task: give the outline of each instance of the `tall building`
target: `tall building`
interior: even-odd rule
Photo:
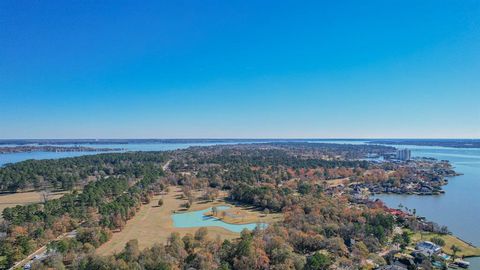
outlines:
[[[397,159],[406,161],[411,159],[411,150],[407,149],[402,149],[397,151]]]

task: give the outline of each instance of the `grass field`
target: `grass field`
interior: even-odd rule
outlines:
[[[32,191],[28,192],[21,192],[8,194],[4,194],[0,195],[0,214],[5,208],[12,207],[19,205],[24,205],[34,203],[43,202],[43,197],[42,192]],[[68,192],[53,192],[49,194],[48,199],[53,199],[58,198],[62,196]]]
[[[138,240],[140,249],[149,247],[158,242],[165,243],[172,232],[179,232],[182,236],[188,233],[194,234],[198,228],[175,228],[171,216],[174,211],[178,212],[187,211],[182,207],[186,200],[182,198],[182,193],[179,187],[171,187],[167,194],[154,196],[150,204],[144,205],[134,218],[128,221],[124,229],[120,232],[114,233],[112,239],[97,249],[97,253],[101,255],[106,255],[115,253],[121,251],[129,240],[134,239]],[[221,227],[207,227],[210,238],[220,237],[222,239],[230,239],[237,238],[239,234],[225,229]],[[215,205],[226,205],[225,201],[219,200],[211,202],[202,202],[194,203],[188,211],[195,211],[205,209]],[[161,197],[165,203],[160,208],[156,205]],[[267,214],[265,220],[272,219]],[[246,208],[241,211],[248,211]]]
[[[453,252],[450,246],[455,245],[463,251],[457,252],[456,255],[460,257],[464,256],[467,257],[476,256],[480,256],[480,248],[471,245],[456,237],[452,235],[442,235],[430,233],[422,233],[424,234],[416,233],[412,233],[411,236],[412,242],[415,243],[419,241],[430,241],[432,237],[436,236],[437,237],[442,238],[445,242],[445,246],[441,249],[447,254],[452,256]]]
[[[259,222],[262,223],[269,223],[281,220],[281,214],[265,214],[259,211],[253,207],[247,206],[236,206],[224,203],[225,202],[217,202],[219,206],[229,206],[230,209],[219,211],[215,216],[211,211],[206,213],[206,215],[213,216],[221,220],[226,223],[235,224],[246,224]]]

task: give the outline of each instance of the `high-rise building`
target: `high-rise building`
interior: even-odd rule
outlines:
[[[406,161],[411,159],[411,150],[407,149],[402,149],[397,151],[397,159]]]

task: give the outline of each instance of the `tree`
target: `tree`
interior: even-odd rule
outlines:
[[[445,246],[445,242],[442,238],[435,236],[436,237],[432,237],[431,240],[432,243],[437,244],[437,245],[442,247]]]
[[[137,239],[133,239],[129,241],[126,244],[124,252],[124,256],[126,261],[128,262],[132,262],[138,259],[140,252]]]
[[[409,234],[406,232],[401,233],[403,234],[396,234],[393,239],[393,243],[399,244],[400,248],[403,250],[406,248],[411,241]]]
[[[452,244],[451,249],[453,253],[453,257],[454,259],[456,258],[456,254],[457,252],[461,252],[462,251],[458,246],[454,245],[453,246]]]
[[[120,214],[114,214],[116,215],[112,216],[111,224],[113,225],[113,228],[118,229],[121,231],[122,231],[125,225],[125,222]]]
[[[180,237],[180,234],[177,232],[173,232],[170,236],[167,241],[168,241],[166,248],[169,253],[170,254],[175,258],[178,260],[182,260],[188,255],[186,251],[185,250],[185,244]]]
[[[205,239],[208,233],[208,232],[207,228],[203,227],[200,228],[195,232],[194,239],[198,241],[201,241]]]
[[[50,194],[50,190],[47,188],[46,188],[42,191],[41,195],[42,193],[43,202],[45,203],[49,200]]]
[[[308,257],[305,267],[306,270],[326,270],[331,264],[332,263],[330,258],[326,255],[318,252],[315,252],[313,256]]]
[[[300,194],[305,195],[311,192],[312,188],[310,184],[308,183],[303,182],[299,184],[297,189]]]
[[[191,194],[189,194],[188,198],[187,196],[188,202],[191,206],[195,200],[195,197]]]

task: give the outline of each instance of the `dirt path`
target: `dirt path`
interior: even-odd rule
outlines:
[[[162,167],[163,171],[167,171],[170,164],[172,160],[168,160]]]

